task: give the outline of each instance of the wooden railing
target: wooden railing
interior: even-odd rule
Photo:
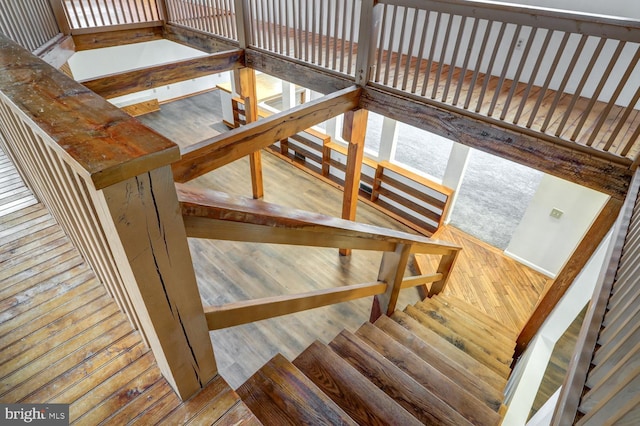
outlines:
[[[355,71],[360,13],[360,2],[353,0],[306,0],[302,1],[286,0],[249,0],[246,7],[249,15],[252,46],[345,74],[354,75]]]
[[[412,172],[398,165],[385,161],[380,162],[365,156],[363,159],[359,193],[360,199],[425,235],[433,235],[446,219],[454,191],[425,177]],[[306,169],[318,177],[335,186],[343,188],[346,169],[347,147],[335,142],[330,136],[309,127],[298,133],[281,139],[266,149],[297,166]],[[231,99],[234,122],[225,124],[234,128],[245,124],[244,101],[238,98]],[[270,111],[259,109],[259,116],[263,118],[273,115]]]
[[[440,293],[444,288],[461,247],[444,242],[435,241],[424,237],[353,222],[332,217],[279,206],[261,201],[178,184],[177,187],[187,234],[191,237],[250,242],[384,251],[377,281],[319,290],[295,295],[277,296],[216,306],[204,307],[210,330],[243,324],[264,319],[364,297],[377,296],[379,301],[372,315],[390,314],[394,311],[400,289],[423,286],[424,295]],[[416,253],[442,255],[440,265],[432,274],[410,277],[404,276],[409,256]]]
[[[179,396],[185,399],[194,394],[216,374],[216,368],[176,194],[170,164],[181,156],[178,147],[170,141],[151,131],[94,93],[57,71],[10,40],[0,35],[0,142],[36,196],[49,210],[122,310],[152,349],[160,369]]]
[[[370,39],[378,42],[370,78],[373,83],[421,97],[483,119],[516,127],[521,131],[530,130],[560,143],[573,142],[633,160],[640,154],[636,142],[640,133],[640,116],[637,109],[640,96],[640,22],[628,20],[547,10],[459,0],[451,1],[429,0],[386,0],[376,6],[382,18],[379,26],[373,28]]]
[[[234,40],[238,40],[236,14],[234,0],[166,0],[167,18],[167,22],[184,26],[195,29],[227,39]]]
[[[607,256],[607,263],[603,269],[591,302],[587,311],[560,395],[552,423],[556,425],[576,424],[583,425],[618,424],[636,424],[638,417],[638,383],[640,379],[638,364],[640,357],[638,338],[640,331],[638,324],[640,288],[640,209],[640,172],[636,171],[628,196],[619,216]]]
[[[119,27],[143,24],[157,25],[161,23],[163,16],[157,0],[115,0],[107,1],[77,0],[53,0],[53,2],[60,2],[68,23],[69,28],[72,33],[79,33],[83,29],[89,29]]]
[[[50,41],[61,32],[58,26],[55,15],[48,0],[23,0],[12,2],[4,2],[1,11],[2,16],[0,20],[0,33],[5,35],[18,43],[22,46],[30,51],[34,51],[41,47]]]

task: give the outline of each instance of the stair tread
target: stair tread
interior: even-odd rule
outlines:
[[[298,368],[353,419],[360,424],[374,425],[393,424],[421,424],[418,420],[372,383],[363,376],[354,368],[325,345],[316,340],[292,362]]]
[[[357,330],[356,335],[380,354],[434,395],[442,400],[474,424],[497,424],[501,417],[496,413],[501,404],[500,400],[495,401],[492,408],[469,392],[452,378],[446,376],[436,368],[415,354],[378,328],[370,323],[366,323]]]
[[[382,390],[421,422],[425,424],[459,425],[472,424],[453,408],[436,396],[398,368],[392,362],[385,358],[359,338],[344,329],[329,345],[335,352],[348,362],[364,376]]]
[[[404,312],[396,311],[391,318],[396,322],[419,338],[439,351],[446,354],[448,358],[461,365],[472,375],[482,378],[485,382],[493,384],[498,389],[503,389],[508,375],[494,370],[484,364],[433,331],[425,327],[416,320]]]
[[[473,327],[485,333],[501,343],[501,345],[512,350],[516,347],[516,337],[508,336],[505,327],[498,327],[487,324],[482,318],[474,314],[474,312],[454,305],[439,297],[431,297],[428,301],[431,306],[438,307],[440,311],[447,312],[460,318],[464,319],[464,323],[473,324]]]
[[[426,330],[430,335],[419,336],[413,333],[399,323],[388,317],[382,315],[374,325],[392,337],[405,347],[455,381],[476,397],[485,401],[492,409],[497,401],[501,401],[503,396],[502,391],[506,384],[506,379],[486,367],[436,334]]]
[[[214,426],[233,426],[241,424],[245,426],[258,426],[263,424],[254,414],[244,402],[239,401],[219,419],[214,424]]]
[[[262,416],[264,403],[270,402],[279,408],[279,414],[283,415],[294,424],[315,424],[323,422],[328,422],[332,424],[352,425],[356,424],[339,406],[325,394],[308,378],[283,356],[278,354],[269,361],[244,384],[238,390],[241,396],[253,394],[259,390],[267,395],[267,400],[259,399],[260,403],[256,408],[255,412],[264,424],[282,424],[283,420],[274,417],[272,413],[267,416]],[[253,411],[253,406],[249,403],[250,407]]]
[[[507,327],[496,319],[492,317],[472,304],[454,296],[441,293],[433,297],[458,309],[460,309],[473,315],[477,319],[481,321],[493,329],[497,330],[513,340],[517,339],[519,332]]]
[[[479,361],[499,374],[505,377],[509,375],[510,369],[506,362],[499,360],[494,356],[487,353],[485,349],[472,342],[466,340],[450,329],[413,306],[410,305],[406,307],[405,312],[416,320],[424,327],[430,329]]]
[[[514,353],[515,342],[511,341],[506,341],[496,338],[483,330],[475,321],[467,323],[467,319],[456,313],[441,308],[436,301],[426,300],[428,301],[416,303],[415,307],[419,310],[457,334],[466,340],[472,342],[483,349],[488,353],[494,355],[501,361],[510,364]]]

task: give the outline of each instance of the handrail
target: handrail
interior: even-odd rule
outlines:
[[[637,238],[627,238],[632,234],[637,233],[640,216],[640,171],[636,171],[629,193],[621,210],[614,231],[605,260],[605,264],[602,270],[590,304],[585,316],[571,361],[568,368],[552,421],[553,425],[573,424],[575,419],[588,377],[593,357],[607,312],[614,314],[621,306],[609,306],[613,297],[618,297],[620,289],[628,290],[633,288],[637,294],[637,277],[632,274],[625,275],[621,273],[625,266],[638,265],[639,247]],[[608,381],[618,383],[622,382],[620,375],[628,376],[630,369],[622,369],[608,377]],[[611,366],[610,371],[614,373],[617,369]],[[613,345],[620,342],[616,341]]]
[[[187,233],[190,237],[266,243],[372,250],[385,252],[377,282],[317,291],[299,295],[279,296],[251,301],[231,303],[218,307],[204,307],[210,329],[221,328],[363,297],[380,295],[385,297],[379,313],[393,313],[399,291],[404,288],[420,286],[429,294],[435,294],[443,290],[461,247],[421,236],[341,219],[330,216],[285,207],[261,201],[181,184],[175,184]],[[442,255],[442,260],[437,271],[432,274],[404,278],[404,274],[409,255],[415,253]],[[432,284],[428,290],[426,284]],[[395,255],[402,252],[402,256]]]
[[[147,128],[105,100],[4,37],[0,35],[0,143],[18,169],[25,182],[55,218],[94,273],[152,350],[162,373],[181,398],[186,399],[195,393],[215,375],[217,371],[183,225],[179,211],[169,163],[179,158],[179,149],[175,144]]]

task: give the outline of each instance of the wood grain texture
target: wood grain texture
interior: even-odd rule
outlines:
[[[48,65],[7,39],[1,38],[0,47],[6,54],[0,56],[0,82],[4,96],[15,111],[40,129],[37,133],[47,135],[45,139],[53,149],[64,157],[79,175],[95,185],[99,189],[160,166],[165,165],[179,158],[179,148],[169,140],[150,130],[114,106]],[[22,67],[14,66],[19,61]]]
[[[163,30],[163,37],[167,39],[208,53],[212,53],[235,49],[239,47],[237,42],[212,36],[201,31],[170,23],[165,23]]]
[[[292,362],[353,419],[359,424],[380,425],[393,423],[406,425],[423,424],[394,402],[392,398],[387,395],[336,354],[327,347],[316,341]]]
[[[146,27],[131,29],[118,30],[85,34],[73,34],[74,43],[76,47],[76,51],[86,50],[124,45],[148,41],[159,40],[163,38],[163,28],[159,26]]]
[[[236,49],[200,57],[131,70],[103,76],[89,80],[79,81],[83,85],[104,98],[109,99],[146,90],[226,71],[239,67],[243,65],[243,51]]]
[[[360,94],[360,88],[351,87],[324,97],[293,108],[287,111],[276,114],[264,119],[230,131],[223,135],[191,145],[183,151],[181,160],[173,164],[173,171],[177,182],[185,182],[252,153],[273,143],[356,107]]]

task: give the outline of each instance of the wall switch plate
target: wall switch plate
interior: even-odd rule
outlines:
[[[551,211],[550,216],[554,218],[559,219],[561,218],[564,212],[556,208],[553,208]]]

